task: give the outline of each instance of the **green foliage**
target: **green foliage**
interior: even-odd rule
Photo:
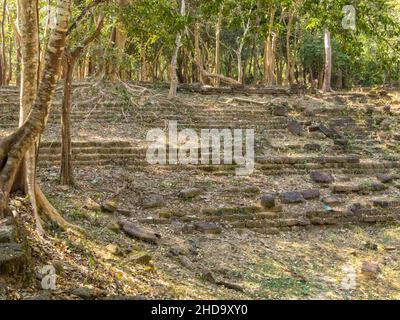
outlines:
[[[194,26],[198,23],[200,34],[200,46],[205,66],[213,73],[215,60],[216,25],[219,17],[222,17],[221,37],[221,50],[222,72],[231,78],[236,78],[239,47],[246,79],[251,79],[255,74],[259,81],[263,74],[264,42],[270,30],[277,38],[276,45],[275,74],[281,73],[285,79],[285,67],[288,54],[295,61],[297,78],[305,72],[313,71],[315,79],[324,67],[324,48],[323,33],[325,28],[331,32],[333,53],[333,79],[343,74],[347,85],[364,85],[373,86],[400,80],[400,0],[240,0],[186,0],[187,15],[183,17],[179,14],[180,0],[131,0],[127,6],[119,6],[117,1],[106,1],[90,9],[83,19],[69,36],[68,44],[71,49],[80,45],[85,37],[93,31],[100,14],[104,14],[105,22],[101,36],[90,45],[89,51],[94,72],[103,72],[104,64],[120,66],[133,80],[137,79],[138,71],[142,66],[142,57],[150,64],[146,68],[158,68],[157,72],[149,70],[158,81],[168,78],[168,66],[178,31],[183,35],[182,44],[178,59],[178,74],[182,77],[182,68],[193,69],[191,59],[194,55]],[[55,1],[39,1],[40,39],[41,44],[45,44],[49,35],[45,32],[48,21],[49,2],[54,12]],[[345,15],[342,8],[346,5],[354,5],[356,12],[356,29],[343,29],[342,22]],[[73,0],[72,20],[81,14],[93,0]],[[111,41],[117,28],[127,37],[122,50],[115,47]],[[15,40],[11,25],[7,19],[5,26],[6,51]],[[13,75],[17,73],[17,56],[15,48],[12,48]],[[8,1],[11,16],[16,18],[16,2]],[[289,31],[289,16],[293,22]],[[83,53],[80,64],[86,58]],[[271,11],[274,15],[270,25]],[[253,70],[256,63],[258,70]]]

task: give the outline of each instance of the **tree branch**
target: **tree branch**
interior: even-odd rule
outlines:
[[[93,33],[83,40],[82,44],[80,45],[71,52],[71,56],[74,58],[78,58],[82,50],[83,50],[93,41],[98,37],[101,32],[102,28],[104,24],[104,16],[102,16],[96,27],[95,31]]]
[[[108,2],[110,0],[93,0],[89,5],[85,7],[82,11],[74,20],[68,29],[66,34],[69,36],[71,32],[75,29],[78,23],[84,18],[88,11],[92,10],[91,9],[104,2]]]

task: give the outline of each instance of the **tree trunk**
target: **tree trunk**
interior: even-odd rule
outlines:
[[[140,78],[139,80],[143,82],[147,81],[147,70],[146,63],[147,65],[146,58],[146,50],[145,45],[146,44],[142,43],[140,49],[140,56],[141,60],[140,71]]]
[[[276,56],[277,72],[276,83],[278,86],[282,86],[283,84],[283,78],[284,64],[284,60],[277,57]]]
[[[21,127],[27,119],[27,117],[31,110],[35,100],[37,92],[37,80],[38,76],[37,72],[39,65],[39,41],[37,36],[38,32],[37,7],[38,2],[30,0],[19,0],[19,11],[21,22],[21,48],[21,81],[20,104],[20,115],[19,126]]]
[[[8,58],[9,64],[10,62],[8,76],[6,82],[8,86],[11,83],[13,75],[12,65],[13,47],[13,42],[11,38],[9,40],[9,50],[8,54],[9,54]]]
[[[240,84],[244,84],[243,83],[244,78],[243,71],[242,52],[246,39],[248,33],[250,29],[251,18],[249,17],[246,24],[243,21],[243,34],[240,40],[240,42],[238,50],[236,51],[237,55],[238,78],[237,80]]]
[[[199,25],[197,22],[195,25],[194,35],[195,43],[195,60],[198,71],[199,79],[201,84],[205,84],[202,72],[202,70],[204,70],[203,58],[202,57],[200,46],[200,36]]]
[[[318,89],[323,89],[324,81],[324,70],[319,70],[318,73],[317,83],[318,85]]]
[[[8,74],[7,75],[8,67],[7,63],[6,46],[5,26],[6,14],[7,0],[3,0],[2,22],[1,27],[2,50],[2,57],[3,65],[0,85],[5,85],[7,84]],[[11,59],[10,61],[10,66],[11,64]]]
[[[74,180],[72,158],[71,133],[71,123],[70,119],[73,75],[75,66],[82,53],[100,33],[103,26],[104,17],[101,15],[95,31],[90,35],[76,48],[71,52],[67,49],[64,55],[65,59],[65,63],[64,67],[65,73],[64,88],[62,106],[62,115],[61,119],[62,135],[62,145],[61,143],[62,151],[61,159],[60,182],[63,185],[74,185]]]
[[[328,92],[332,90],[331,87],[332,67],[332,57],[331,38],[330,33],[328,29],[326,27],[325,32],[325,64],[324,77],[323,90],[324,92]]]
[[[92,61],[90,53],[88,52],[85,57],[84,66],[84,78],[91,76],[92,72]]]
[[[259,40],[258,33],[256,32],[254,32],[253,41],[253,50],[252,65],[253,71],[252,69],[253,82],[257,84],[258,66],[259,55],[258,48],[258,38]],[[255,25],[257,29],[258,27],[259,29],[261,20],[259,15],[257,15]],[[257,8],[261,7],[260,6],[260,0],[257,0]]]
[[[286,75],[287,79],[286,79],[289,86],[293,85],[294,79],[294,60],[292,64],[292,57],[290,47],[290,40],[292,28],[293,24],[294,12],[290,12],[289,15],[287,29],[286,38],[287,66]]]
[[[6,10],[9,23],[11,26],[13,32],[14,38],[14,44],[16,51],[16,82],[18,86],[20,82],[20,77],[21,53],[21,36],[18,27],[13,18],[9,10],[8,6],[6,6]],[[10,73],[9,71],[10,77],[10,81],[12,78],[12,73],[11,62],[10,63]],[[10,59],[9,57],[9,61],[12,61],[11,57]],[[17,6],[17,13],[18,11],[18,4]],[[12,41],[10,38],[10,42]],[[10,50],[11,48],[11,44],[10,46]]]
[[[41,49],[39,64],[39,79],[40,79],[43,72],[43,67],[45,55],[46,52],[49,39],[50,26],[51,22],[52,14],[51,9],[52,11],[51,0],[47,0],[47,8],[48,6],[47,13],[46,24],[45,26],[43,40],[44,38],[44,44],[42,48]]]
[[[20,108],[19,127],[22,127],[33,107],[37,93],[39,60],[38,15],[37,17],[38,1],[19,0],[19,13],[21,21],[21,81]],[[38,146],[36,141],[29,149],[26,153],[25,158],[22,162],[18,170],[18,175],[16,180],[13,185],[13,190],[18,189],[29,194],[35,217],[37,229],[42,232],[41,224],[38,212],[35,193],[36,175],[36,163]]]
[[[111,48],[116,49],[116,56],[119,61],[118,63],[112,62],[105,62],[103,65],[103,74],[106,79],[114,81],[120,79],[122,75],[121,72],[122,71],[121,66],[122,55],[125,48],[126,41],[127,39],[126,30],[121,28],[122,24],[117,20],[116,20],[113,25],[111,33],[110,44]],[[115,0],[116,3],[121,10],[130,3],[130,0]],[[101,2],[101,0],[97,0],[97,3],[97,4]],[[94,3],[96,0],[95,0],[91,3]]]
[[[221,71],[221,32],[222,18],[223,8],[222,4],[219,10],[218,17],[218,18],[216,26],[216,41],[215,62],[215,73],[220,75]],[[215,86],[218,87],[220,86],[220,79],[216,77],[215,82]]]
[[[73,171],[72,162],[72,155],[71,134],[70,129],[71,125],[70,121],[71,103],[72,87],[73,73],[75,64],[75,60],[71,57],[67,57],[65,65],[66,73],[64,82],[64,86],[62,106],[61,130],[62,132],[61,156],[61,160],[60,183],[62,185],[73,185],[74,183]]]
[[[0,56],[0,86],[4,85],[3,84],[3,60],[1,54]]]
[[[180,32],[179,32],[176,37],[175,47],[173,53],[171,61],[171,81],[169,93],[168,98],[171,99],[176,97],[177,93],[178,82],[177,69],[177,62],[179,50],[181,46],[181,40],[182,36]],[[186,12],[186,7],[185,0],[181,0],[181,5],[180,12],[181,16],[185,16]]]
[[[264,72],[263,83],[266,85],[276,85],[275,66],[275,50],[274,45],[276,36],[273,31],[273,27],[275,16],[276,11],[276,7],[272,7],[270,14],[269,27],[266,38],[264,42]]]
[[[238,76],[237,80],[239,83],[243,83],[243,71],[242,54],[242,47],[240,47],[237,56],[237,60]]]
[[[67,29],[70,16],[70,12],[71,0],[57,0],[57,14],[56,25],[50,40],[48,49],[46,53],[45,68],[32,110],[29,114],[28,118],[18,130],[12,134],[0,140],[0,215],[10,214],[8,207],[8,203],[11,191],[19,166],[27,153],[38,141],[45,128],[56,86],[60,70],[61,57],[65,46]],[[54,212],[50,204],[46,202],[35,182],[31,180],[29,183],[34,191],[34,197],[33,202],[37,200],[38,205],[42,207],[48,216],[54,217]],[[24,0],[20,0],[20,5],[29,9],[24,12],[20,11],[28,23],[34,21],[35,11],[30,11],[32,6],[36,5],[36,1]],[[37,38],[37,34],[33,33],[35,29],[26,29],[26,24],[23,23],[23,34],[27,35],[27,39]],[[67,227],[71,226],[61,216],[57,215],[57,219],[62,226]],[[38,60],[38,54],[34,60]]]
[[[313,70],[311,67],[309,73],[310,78],[311,90],[313,92],[315,92],[316,89],[314,77]]]

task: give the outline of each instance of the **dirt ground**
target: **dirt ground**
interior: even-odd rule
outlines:
[[[33,224],[28,199],[16,195],[11,206],[24,222],[36,272],[35,281],[27,289],[11,278],[0,282],[0,299],[96,299],[130,297],[150,299],[400,299],[400,225],[379,224],[371,225],[293,227],[291,231],[272,235],[262,234],[250,229],[235,229],[222,222],[222,233],[204,234],[188,227],[197,219],[201,209],[228,206],[256,205],[261,193],[300,190],[314,186],[302,174],[270,176],[257,171],[252,177],[239,178],[228,175],[218,175],[208,172],[167,170],[157,167],[136,167],[132,165],[111,164],[104,166],[77,167],[75,171],[76,186],[72,187],[59,186],[59,166],[47,166],[39,169],[39,181],[50,201],[68,221],[85,229],[85,234],[66,232],[54,225],[48,226],[48,235],[40,238],[32,228]],[[157,114],[152,115],[151,105],[155,110],[165,104],[163,91],[152,92],[142,100],[129,98],[123,90],[127,108],[109,121],[108,126],[90,120],[74,124],[74,141],[83,141],[88,139],[113,140],[128,140],[143,147],[146,129],[159,125]],[[277,134],[273,139],[258,137],[260,142],[259,155],[298,155],[297,147],[313,141],[310,137],[290,137]],[[120,230],[116,219],[126,219],[161,236],[159,244],[150,244],[129,237]],[[186,93],[180,98],[188,104],[202,105],[206,114],[208,108],[219,109],[231,97],[204,97],[197,94]],[[336,101],[329,98],[295,96],[287,99],[302,110],[315,106],[328,109],[335,106]],[[398,155],[399,149],[382,146],[381,152],[376,152],[366,143],[360,155],[366,159],[378,161]],[[47,265],[55,266],[57,273],[55,290],[42,290],[40,270]],[[199,187],[205,190],[200,197],[187,201],[178,198],[179,190],[190,187]],[[163,196],[163,208],[143,209],[143,200],[149,193]],[[43,141],[55,141],[59,136],[59,125],[50,123]],[[111,199],[118,205],[119,213],[107,213],[96,207]],[[174,216],[166,221],[155,219],[169,210],[184,212],[184,216]],[[318,140],[325,150],[307,155],[318,156],[332,151],[328,142]],[[178,103],[172,109],[184,118],[188,111]],[[254,195],[241,192],[246,185],[256,187],[259,191]],[[294,215],[304,209],[295,206],[283,210],[288,215]],[[366,104],[362,101],[348,102],[349,109]],[[362,175],[351,181],[363,183],[371,177]],[[339,197],[347,205],[351,196],[344,194]],[[399,196],[399,190],[393,187],[389,194],[394,197]],[[361,202],[371,200],[371,195],[360,195]],[[89,100],[93,92],[81,96],[81,101]],[[336,175],[340,181],[350,182],[348,177]],[[102,90],[96,89],[97,101],[102,98]],[[320,206],[318,202],[308,202],[307,207]],[[396,131],[399,124],[395,119],[391,130]],[[374,195],[387,196],[389,191],[382,191]],[[139,117],[140,111],[154,120]],[[378,129],[375,139],[382,138]],[[4,136],[9,129],[0,129]],[[398,106],[399,101],[394,100],[393,105]],[[83,89],[75,95],[83,95]],[[264,100],[260,96],[250,98]]]
[[[16,283],[8,283],[1,293],[3,298],[20,299],[79,299],[73,293],[76,288],[84,287],[90,289],[94,298],[118,296],[142,296],[148,299],[400,299],[400,228],[396,226],[381,226],[301,229],[277,235],[262,235],[246,229],[239,233],[235,230],[225,230],[221,235],[185,234],[175,226],[157,226],[156,231],[162,235],[162,242],[156,246],[133,240],[120,233],[113,232],[108,228],[113,217],[84,210],[73,199],[80,198],[81,190],[54,189],[54,193],[60,191],[64,193],[57,205],[63,205],[66,218],[85,228],[87,234],[83,237],[54,230],[44,239],[39,237],[31,230],[29,241],[36,266],[55,265],[61,270],[57,278],[55,291],[38,290],[39,282],[27,289],[19,288]],[[365,262],[379,264],[380,271],[376,276],[363,273],[361,268]],[[217,280],[237,286],[233,289],[211,283],[207,276],[210,271]],[[148,255],[150,260],[129,259],[132,253]],[[121,251],[118,255],[110,252],[109,244],[117,245]],[[176,251],[181,252],[192,264],[174,255]],[[24,212],[24,218],[31,222],[30,212]],[[345,287],[349,280],[354,287]],[[18,199],[23,203],[27,199]]]

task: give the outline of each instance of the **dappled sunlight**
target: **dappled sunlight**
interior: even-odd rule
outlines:
[[[278,0],[247,0],[191,1],[185,0],[47,1],[3,1],[0,17],[0,299],[23,300],[175,300],[345,300],[400,299],[400,95],[399,52],[400,29],[399,0],[381,1],[360,0],[346,6],[340,1]],[[165,308],[159,303],[151,315],[184,315],[185,308]]]

